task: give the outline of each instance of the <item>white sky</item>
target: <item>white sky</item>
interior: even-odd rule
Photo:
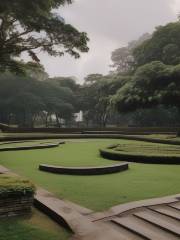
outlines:
[[[106,74],[111,69],[109,68],[110,62],[111,52],[115,49],[125,45],[130,41],[136,39],[145,32],[152,32],[156,26],[165,24],[171,21],[175,21],[177,19],[177,15],[180,11],[180,0],[74,0],[73,4],[59,9],[59,13],[64,17],[67,23],[70,23],[79,29],[79,30],[87,32],[90,39],[89,45],[90,49],[89,53],[83,54],[80,59],[76,60],[70,56],[66,56],[59,58],[50,57],[44,54],[40,56],[41,62],[45,67],[50,76],[74,76],[81,82],[86,75],[92,73],[99,73]]]
[[[172,7],[173,12],[176,14],[180,12],[180,0],[173,0],[172,3],[171,7]]]

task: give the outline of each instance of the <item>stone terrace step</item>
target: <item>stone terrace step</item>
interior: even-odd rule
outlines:
[[[180,220],[180,211],[177,210],[173,208],[168,206],[163,206],[163,205],[161,206],[150,207],[147,209],[149,209],[162,214],[173,218],[177,220]]]
[[[180,202],[176,203],[174,203],[169,205],[169,206],[174,208],[178,210],[180,210]]]
[[[157,213],[154,212],[149,210],[145,210],[145,211],[134,213],[134,216],[138,217],[138,218],[154,225],[168,232],[170,232],[179,237],[180,237],[180,222],[173,219],[165,216],[161,214]]]
[[[119,235],[123,237],[121,238],[124,240],[141,240],[145,239],[143,238],[142,237],[123,227],[118,224],[111,221],[108,221],[108,223],[109,227],[110,227],[118,232]]]
[[[177,240],[178,238],[160,229],[159,229],[155,226],[154,226],[147,222],[137,218],[136,217],[131,215],[131,216],[116,218],[111,221],[119,225],[139,236],[143,239],[152,240],[175,240],[175,239]]]

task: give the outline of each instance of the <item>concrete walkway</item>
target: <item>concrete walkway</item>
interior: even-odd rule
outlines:
[[[116,240],[120,240],[122,239],[117,231],[113,229],[107,224],[103,222],[98,223],[93,223],[88,216],[84,214],[88,214],[88,210],[83,208],[85,210],[75,208],[70,204],[69,203],[59,199],[54,196],[54,195],[43,189],[38,189],[35,198],[35,206],[41,210],[52,218],[57,222],[67,227],[75,234],[72,239],[85,240],[111,240],[109,239]]]

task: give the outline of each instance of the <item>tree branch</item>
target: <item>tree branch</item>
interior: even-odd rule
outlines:
[[[16,40],[20,37],[27,34],[32,32],[32,30],[27,30],[19,34],[14,37],[14,36],[6,40],[5,43],[8,43],[12,41],[12,40]]]

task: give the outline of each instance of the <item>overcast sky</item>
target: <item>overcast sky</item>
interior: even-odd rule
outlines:
[[[144,33],[147,32],[151,33],[157,25],[163,25],[169,22],[177,19],[177,15],[180,11],[180,0],[74,0],[74,3],[59,9],[60,15],[64,17],[67,23],[70,23],[81,31],[87,32],[90,39],[89,45],[90,49],[89,53],[85,54],[82,54],[80,59],[76,60],[72,57],[66,56],[59,58],[49,57],[46,55],[41,56],[41,60],[50,76],[75,76],[81,83],[86,75],[92,73],[99,73],[106,74],[110,70],[109,66],[110,64],[111,52],[115,49],[125,45],[130,41],[136,39]]]

